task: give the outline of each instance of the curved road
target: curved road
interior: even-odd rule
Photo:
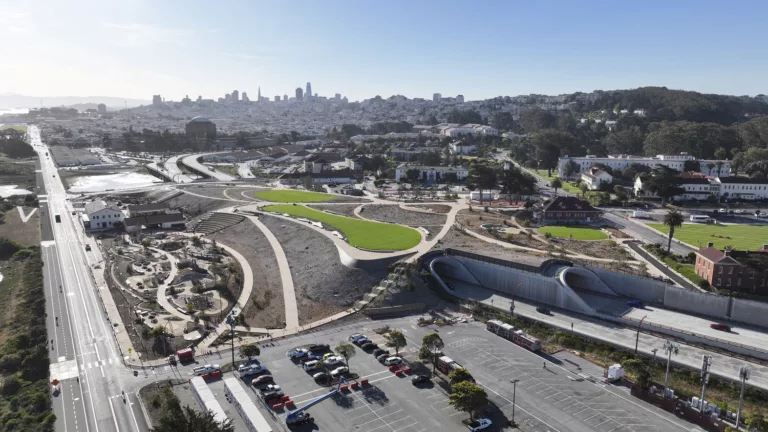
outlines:
[[[214,169],[210,169],[198,161],[198,158],[217,153],[204,153],[202,154],[196,154],[187,156],[182,159],[182,163],[186,166],[198,172],[202,172],[218,181],[231,181],[235,180],[235,177],[229,175],[221,172]]]
[[[178,155],[170,158],[165,162],[164,166],[166,171],[170,177],[174,179],[173,181],[179,183],[190,183],[195,180],[182,172],[177,163],[180,158],[187,156],[188,155]]]

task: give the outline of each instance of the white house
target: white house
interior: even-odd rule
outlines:
[[[717,198],[752,200],[768,199],[768,179],[755,179],[743,177],[711,178],[706,176],[698,176],[694,177],[680,177],[679,185],[686,192],[673,198],[677,200],[706,200],[710,196]],[[634,184],[635,195],[650,198],[658,198],[646,188],[639,175]]]
[[[449,147],[451,154],[468,155],[473,155],[476,151],[476,146],[463,143],[460,141],[449,143]]]
[[[440,182],[443,177],[448,173],[452,173],[456,174],[457,180],[463,180],[467,178],[468,174],[468,170],[462,167],[430,166],[418,166],[402,164],[396,168],[395,180],[398,181],[407,180],[406,172],[414,169],[419,170],[419,179],[429,183],[436,182]]]
[[[713,187],[715,184],[719,185],[719,193],[722,197],[734,199],[744,199],[751,200],[768,199],[768,179],[757,179],[734,176],[736,177],[716,178],[713,182]]]
[[[146,214],[127,218],[124,220],[125,230],[128,232],[132,232],[141,229],[175,229],[182,230],[186,228],[185,219],[182,213],[178,212],[167,212],[169,213],[153,214]]]
[[[658,166],[663,165],[683,173],[686,161],[698,161],[700,168],[699,172],[709,175],[716,175],[720,177],[728,177],[730,173],[730,167],[731,161],[727,160],[698,160],[692,156],[685,153],[677,155],[658,155],[654,157],[650,157],[627,155],[610,155],[607,157],[597,157],[593,155],[589,155],[581,157],[574,157],[564,156],[559,159],[557,170],[557,175],[561,178],[569,178],[566,175],[566,165],[571,162],[575,163],[578,168],[577,172],[584,172],[594,164],[599,163],[603,164],[613,169],[622,169],[635,164],[646,166],[652,169]]]
[[[123,222],[124,218],[124,214],[120,208],[114,204],[108,204],[102,200],[87,203],[85,206],[85,212],[82,218],[85,227],[90,230],[110,229],[118,222]]]
[[[613,182],[612,176],[605,171],[597,168],[593,168],[581,174],[581,179],[584,184],[586,184],[589,190],[599,190],[602,183],[607,183],[609,184]]]

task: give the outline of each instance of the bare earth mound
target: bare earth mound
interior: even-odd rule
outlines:
[[[419,205],[413,204],[409,204],[406,206],[411,207],[429,209],[436,213],[441,214],[445,214],[450,212],[451,206],[443,204],[427,204]]]
[[[274,252],[263,234],[251,221],[246,219],[238,224],[221,231],[209,237],[235,249],[245,257],[251,267],[253,274],[253,290],[245,311],[246,323],[253,327],[280,328],[284,327],[285,317],[285,309],[282,285]]]
[[[328,211],[344,216],[352,218],[359,219],[354,213],[354,209],[358,207],[361,204],[343,204],[333,205],[314,204],[306,206],[320,211]]]
[[[361,215],[366,218],[381,221],[416,227],[420,226],[425,227],[441,227],[445,224],[446,216],[442,214],[432,214],[405,210],[396,205],[388,205],[372,204],[362,207]]]
[[[269,216],[263,216],[259,219],[271,230],[281,244],[290,266],[297,298],[300,324],[304,325],[344,310],[351,306],[364,295],[370,292],[377,283],[386,276],[385,272],[378,274],[358,269],[352,269],[341,264],[336,246],[328,239],[310,228]]]
[[[186,216],[193,217],[223,208],[228,207],[232,207],[238,203],[235,202],[224,200],[209,199],[187,194],[183,194],[168,201],[167,202],[171,208],[177,209],[181,208]]]

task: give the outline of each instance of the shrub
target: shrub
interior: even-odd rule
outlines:
[[[552,238],[552,234],[549,232],[545,232],[544,237],[548,240]]]

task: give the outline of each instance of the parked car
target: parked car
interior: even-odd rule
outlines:
[[[327,381],[329,378],[328,374],[324,372],[320,372],[313,375],[313,378],[316,382]]]
[[[337,364],[344,363],[344,361],[343,357],[339,356],[331,356],[324,360],[325,365],[330,366],[336,365]]]
[[[348,367],[344,366],[341,366],[331,371],[331,376],[335,377],[348,373],[349,371]]]
[[[361,338],[354,342],[356,345],[361,346],[368,343],[372,343],[369,339],[365,338]]]
[[[551,313],[549,309],[544,307],[538,307],[537,306],[536,311],[542,314],[549,315]]]
[[[293,416],[286,416],[286,424],[290,426],[291,425],[299,425],[309,423],[314,421],[312,416],[306,412],[300,412]]]
[[[627,305],[631,307],[640,308],[642,309],[645,308],[645,304],[638,300],[631,300],[627,302]]]
[[[373,355],[375,359],[384,354],[388,355],[389,353],[389,351],[384,349],[379,348],[372,350],[372,355]]]
[[[720,208],[719,211],[719,213],[727,213],[727,209],[723,208]]]
[[[730,332],[731,330],[730,326],[720,323],[713,323],[709,326],[713,329],[722,331],[726,332]]]
[[[298,348],[292,350],[287,353],[287,356],[291,358],[302,358],[308,355],[309,353],[310,352],[306,349],[302,348]]]
[[[264,393],[263,396],[264,401],[268,403],[272,401],[277,400],[283,397],[284,393],[277,391],[273,391],[275,392]]]
[[[273,381],[273,377],[270,375],[262,375],[252,380],[251,383],[254,386],[256,386],[268,383]]]
[[[387,352],[376,357],[376,358],[380,363],[384,363],[386,360],[386,359],[390,358],[390,354]]]
[[[238,372],[242,377],[246,377],[258,374],[263,372],[267,370],[261,365],[255,364],[251,364],[249,365],[242,365],[238,368]]]
[[[308,349],[310,353],[316,353],[325,352],[330,350],[330,345],[326,344],[316,344],[309,346],[309,348]]]
[[[481,418],[474,421],[466,423],[467,428],[471,431],[475,432],[486,429],[492,425],[492,421],[485,418]]]
[[[413,385],[429,382],[431,381],[431,377],[428,375],[418,375],[413,377],[411,381]]]
[[[395,356],[391,356],[393,357],[389,357],[384,360],[384,365],[388,366],[400,364],[403,361],[402,358]]]
[[[276,384],[269,384],[259,390],[262,393],[277,392],[281,390],[280,386]]]
[[[361,346],[361,349],[365,351],[368,351],[379,348],[378,347],[378,345],[374,343],[366,343]]]
[[[356,343],[358,340],[366,338],[366,336],[361,334],[354,334],[350,336],[349,335],[348,340],[349,342]]]

